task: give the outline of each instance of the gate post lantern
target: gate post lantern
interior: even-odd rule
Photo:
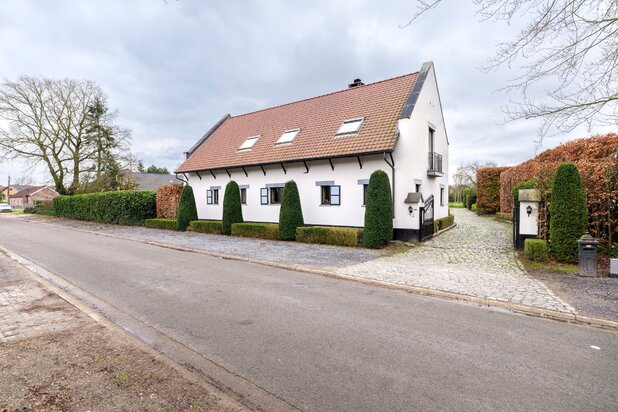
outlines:
[[[599,242],[594,239],[590,234],[586,233],[578,240],[579,264],[579,275],[586,277],[595,277],[598,275],[597,252]]]
[[[520,189],[518,195],[519,203],[518,216],[516,216],[517,222],[516,244],[516,248],[519,249],[523,248],[525,239],[538,237],[538,214],[540,198],[540,194],[538,190],[534,189]]]

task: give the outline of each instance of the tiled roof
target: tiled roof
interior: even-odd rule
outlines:
[[[178,174],[184,172],[245,166],[362,154],[393,150],[396,140],[396,125],[402,110],[418,76],[418,72],[336,92],[246,114],[226,118],[223,122],[190,156],[177,170]],[[365,118],[358,134],[335,136],[343,121],[356,118]],[[300,132],[290,144],[275,145],[283,132],[300,127]],[[251,150],[239,151],[241,145],[249,136],[261,136]]]
[[[14,198],[18,198],[33,194],[34,193],[46,187],[47,186],[32,186],[13,194],[9,197]]]

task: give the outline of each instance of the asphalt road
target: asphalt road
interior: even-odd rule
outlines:
[[[206,356],[217,363],[304,410],[384,411],[389,410],[618,410],[618,333],[556,322],[313,275],[187,253],[40,224],[0,217],[0,244],[59,275]]]

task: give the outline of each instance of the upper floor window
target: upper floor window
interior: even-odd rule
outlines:
[[[238,150],[248,150],[252,148],[253,147],[260,137],[261,136],[254,136],[246,139],[241,145]]]
[[[321,186],[321,205],[340,205],[340,186]]]
[[[357,133],[361,126],[364,120],[364,118],[359,118],[357,119],[347,120],[342,123],[342,124],[335,135],[339,135]]]
[[[432,153],[435,151],[435,131],[433,128],[429,127],[428,132],[428,138],[429,152]]]
[[[294,139],[298,134],[300,130],[298,127],[297,129],[289,130],[290,131],[285,131],[277,141],[276,144],[291,143]]]

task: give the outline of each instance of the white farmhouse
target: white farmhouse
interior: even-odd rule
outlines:
[[[364,208],[366,189],[371,173],[381,168],[389,175],[393,194],[395,239],[412,241],[421,240],[433,231],[432,221],[448,215],[448,142],[433,63],[424,63],[419,72],[369,84],[356,80],[345,89],[320,96],[236,116],[226,115],[205,134],[186,154],[186,159],[175,172],[194,189],[199,219],[221,220],[225,186],[232,179],[240,185],[244,220],[255,222],[278,222],[282,190],[286,181],[293,180],[298,184],[305,223],[311,225],[362,227],[364,223]]]

